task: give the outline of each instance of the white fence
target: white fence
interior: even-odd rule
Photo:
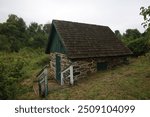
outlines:
[[[73,67],[71,64],[68,68],[61,72],[61,85],[67,84],[66,83],[66,82],[72,85],[74,84],[73,73]]]

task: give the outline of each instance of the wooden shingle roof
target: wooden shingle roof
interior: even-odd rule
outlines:
[[[122,40],[117,39],[115,35],[112,30],[108,27],[107,26],[103,26],[88,24],[72,22],[56,20],[53,20],[52,24],[53,24],[55,28],[61,39],[61,41],[63,44],[66,50],[67,56],[72,59],[75,58],[81,58],[98,57],[117,56],[123,56],[132,54],[132,52],[120,41]],[[48,54],[48,51],[47,52]]]

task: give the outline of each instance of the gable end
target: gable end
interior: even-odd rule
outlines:
[[[65,50],[65,49],[61,40],[61,38],[58,33],[54,25],[52,23],[51,31],[48,39],[48,43],[45,53],[48,54],[52,52],[66,53]]]

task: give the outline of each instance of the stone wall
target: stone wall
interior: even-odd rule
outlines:
[[[55,76],[55,58],[54,53],[50,53],[50,66],[49,71],[50,77],[54,78]]]
[[[69,67],[72,62],[67,58],[68,57],[64,54],[58,53],[50,53],[50,71],[51,77],[52,75],[55,79],[55,73],[56,69],[55,71],[56,65],[56,54],[60,56],[61,58],[61,71],[62,71],[68,67],[68,65]]]
[[[74,74],[73,72],[74,76],[74,79],[77,80],[81,78],[85,78],[88,74],[93,73],[97,71],[96,68],[96,64],[95,60],[91,59],[83,59],[79,60],[74,60],[73,63],[73,68]]]
[[[73,66],[74,70],[74,79],[77,80],[81,78],[83,78],[87,77],[88,74],[92,73],[97,72],[97,63],[100,62],[107,62],[108,64],[107,69],[110,69],[117,65],[122,64],[124,61],[124,57],[112,57],[108,58],[93,58],[95,59],[91,58],[87,59],[74,60],[73,64],[74,68]]]
[[[124,57],[114,57],[100,58],[96,58],[80,59],[76,59],[72,60],[68,59],[66,55],[65,54],[57,53],[51,53],[50,56],[50,68],[51,66],[50,74],[55,77],[55,70],[56,66],[55,68],[56,60],[55,62],[56,54],[60,56],[61,58],[61,69],[62,71],[72,64],[73,66],[73,70],[74,80],[77,80],[81,78],[86,78],[88,74],[92,73],[97,72],[97,62],[107,62],[108,64],[108,69],[110,69],[115,66],[123,63],[124,61]]]

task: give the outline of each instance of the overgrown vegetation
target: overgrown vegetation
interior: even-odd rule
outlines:
[[[43,49],[39,49],[35,50],[30,48],[23,48],[25,49],[21,49],[18,53],[14,52],[15,53],[0,52],[0,99],[16,99],[16,97],[22,94],[27,91],[32,91],[32,85],[33,79],[40,68],[44,66],[44,65],[48,63],[48,57],[42,52],[44,51]],[[24,83],[27,82],[29,83]]]
[[[74,86],[70,86],[66,87],[67,86],[61,87],[56,82],[54,86],[49,85],[49,95],[44,99],[54,99],[52,100],[59,99],[84,99],[93,99],[91,100],[100,99],[146,99],[150,99],[150,53],[148,53],[144,56],[141,56],[137,58],[131,58],[129,61],[131,62],[127,65],[122,65],[110,70],[98,72],[99,73],[92,74],[85,79],[79,80]],[[18,99],[39,99],[39,97],[38,96],[34,94],[33,89],[31,92],[31,90],[18,97]]]
[[[136,29],[127,29],[125,33],[124,32],[122,36],[121,34],[117,29],[115,32],[116,36],[124,42],[129,49],[130,47],[130,49],[133,53],[134,56],[137,56],[142,55],[148,52],[149,50],[150,52],[150,37],[149,39],[150,34],[150,30],[145,31],[147,32],[141,33]]]
[[[46,43],[48,38],[48,34],[50,30],[50,24],[48,24],[42,25],[35,22],[31,23],[28,27],[26,24],[23,19],[13,14],[9,15],[7,20],[3,23],[0,23],[0,99],[16,99],[17,95],[20,95],[26,91],[24,90],[31,90],[33,86],[27,87],[21,85],[21,84],[24,80],[28,80],[30,78],[29,82],[30,80],[32,83],[32,78],[35,73],[33,72],[46,64],[45,61],[48,62],[48,61],[45,54],[44,53],[44,48],[46,47]]]
[[[56,91],[51,91],[47,99],[150,99],[150,92],[149,88],[150,84],[150,52],[150,22],[149,18],[150,14],[150,7],[146,8],[142,7],[140,13],[144,18],[143,26],[147,28],[144,33],[140,33],[137,29],[127,29],[123,35],[118,31],[120,30],[115,31],[116,36],[124,42],[133,52],[138,58],[132,58],[130,64],[118,67],[113,70],[93,74],[86,79],[82,81],[76,85],[72,87],[60,89]],[[34,94],[33,87],[33,80],[36,74],[43,66],[49,62],[48,56],[44,54],[44,49],[46,45],[50,28],[50,24],[42,25],[34,22],[27,26],[23,19],[11,13],[5,23],[0,23],[0,99],[40,99]]]

